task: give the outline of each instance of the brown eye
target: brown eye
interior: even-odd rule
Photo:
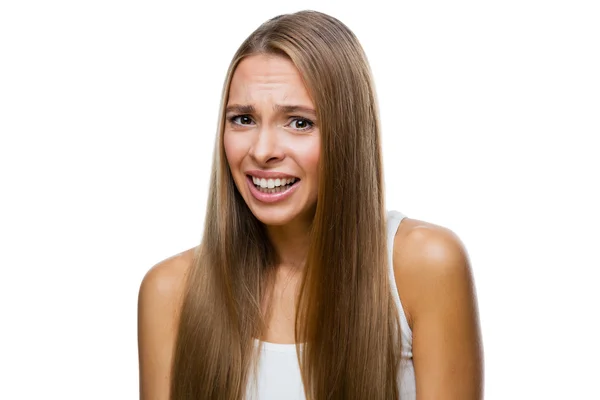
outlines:
[[[252,121],[250,117],[247,115],[238,115],[236,116],[230,117],[229,120],[232,124],[241,125],[246,125]],[[236,122],[239,118],[240,122]]]
[[[310,129],[314,124],[313,123],[313,122],[307,119],[303,118],[294,118],[292,122],[292,125],[295,121],[296,123],[296,127],[295,129],[302,131]]]

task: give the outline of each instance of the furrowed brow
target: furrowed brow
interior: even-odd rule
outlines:
[[[300,112],[311,115],[314,118],[316,118],[316,114],[315,110],[309,107],[294,105],[279,105],[275,104],[273,108],[275,112],[286,113],[295,113]],[[252,114],[256,112],[255,106],[250,105],[233,104],[226,107],[226,113]]]
[[[308,107],[293,105],[275,105],[273,110],[278,111],[284,113],[295,113],[300,112],[302,113],[309,114],[315,118],[316,118],[316,113],[314,109]]]
[[[250,114],[255,113],[255,109],[254,106],[250,105],[245,105],[233,104],[226,107],[226,113]]]

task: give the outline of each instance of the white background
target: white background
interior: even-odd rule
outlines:
[[[349,26],[361,40],[373,69],[381,113],[388,208],[452,229],[468,248],[476,281],[484,342],[487,399],[599,399],[600,347],[598,270],[600,266],[599,210],[600,34],[597,1],[428,1],[391,3],[229,1],[215,3],[119,0],[115,1],[3,1],[0,6],[0,399],[132,399],[138,396],[136,320],[138,286],[146,271],[159,261],[198,244],[201,235],[221,89],[228,64],[237,47],[260,23],[279,14],[312,8],[333,15]]]

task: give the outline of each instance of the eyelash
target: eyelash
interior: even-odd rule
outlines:
[[[290,117],[294,120],[301,120],[307,122],[309,126],[307,128],[301,129],[295,129],[298,131],[307,131],[314,127],[314,122],[309,119],[302,117]],[[239,124],[235,122],[236,119],[240,117],[249,117],[249,115],[247,114],[241,114],[239,115],[235,115],[228,118],[227,118],[230,123],[234,125],[244,126],[246,124]]]

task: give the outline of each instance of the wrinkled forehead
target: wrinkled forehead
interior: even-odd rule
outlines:
[[[280,104],[290,104],[308,107],[315,107],[299,71],[289,58],[276,55],[253,55],[245,58],[239,63],[233,74],[229,90],[228,104],[253,105],[258,108],[261,104],[275,103]]]

